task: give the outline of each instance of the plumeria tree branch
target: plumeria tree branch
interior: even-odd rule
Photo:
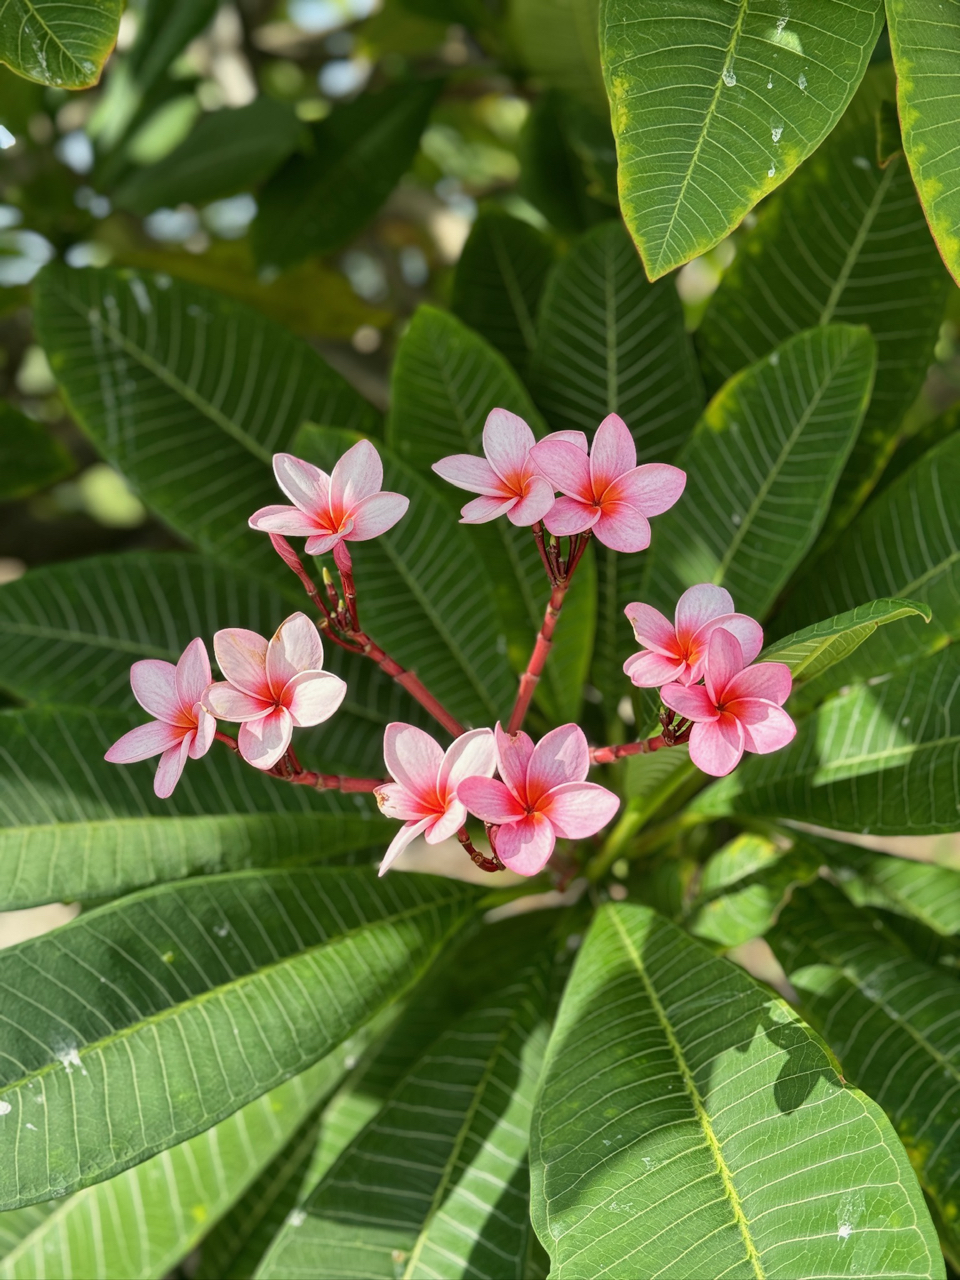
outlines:
[[[360,778],[343,775],[326,774],[304,769],[291,747],[277,764],[264,772],[269,776],[300,785],[305,785],[320,791],[337,790],[347,793],[372,793],[385,782],[383,778]],[[239,756],[240,751],[237,739],[218,730],[213,737]]]

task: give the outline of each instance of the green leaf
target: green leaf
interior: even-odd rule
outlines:
[[[184,202],[198,205],[249,189],[276,169],[297,147],[305,128],[290,107],[264,95],[246,106],[204,114],[187,139],[157,163],[131,173],[121,181],[111,194],[114,205],[143,215],[162,206],[173,207]]]
[[[217,0],[147,0],[142,12],[135,42],[129,53],[131,71],[141,92],[145,94],[155,83],[177,55],[183,50],[193,37],[200,34],[216,13]]]
[[[46,1274],[161,1280],[191,1251],[333,1087],[344,1069],[346,1045],[312,1068],[251,1103],[215,1127],[107,1181],[90,1187],[59,1203],[52,1202],[51,1211],[37,1223],[37,1208],[20,1209],[0,1217],[0,1240],[20,1219],[24,1229],[18,1242],[0,1255],[0,1280],[30,1280]]]
[[[467,724],[486,725],[507,713],[516,689],[497,626],[493,583],[485,566],[478,560],[463,529],[453,521],[449,508],[437,495],[435,487],[384,450],[384,489],[405,493],[411,506],[400,524],[371,543],[356,543],[351,547],[362,623],[376,641],[382,640],[398,663],[416,672],[433,695],[456,717]],[[297,435],[296,453],[329,469],[330,460],[344,452],[345,434],[309,424]]]
[[[0,1170],[0,1208],[13,1208],[100,1181],[215,1124],[256,1097],[318,1060],[412,984],[445,940],[463,925],[476,891],[455,882],[405,874],[378,881],[375,870],[346,869],[233,873],[150,889],[84,915],[50,935],[10,948],[0,955],[0,979],[6,1024],[0,1080],[4,1130],[19,1156]]]
[[[601,54],[618,148],[621,207],[652,280],[718,244],[756,203],[782,183],[834,128],[863,76],[883,22],[882,0],[807,0],[801,12],[780,11],[748,0],[690,8],[680,13],[661,9],[638,22],[630,0],[602,0],[600,26]]]
[[[836,889],[822,882],[796,896],[770,937],[774,948],[799,996],[805,1013],[838,1055],[845,1075],[853,1079],[889,1114],[921,1183],[934,1204],[951,1254],[958,1256],[960,1237],[956,1226],[960,1205],[955,1176],[960,1152],[960,1059],[957,1049],[958,991],[957,979],[913,958],[898,936],[887,929],[880,915],[854,909]]]
[[[598,27],[598,0],[512,0],[509,11],[509,33],[513,44],[526,68],[549,87],[567,91],[587,105],[599,111],[606,111],[606,100],[599,60]]]
[[[258,197],[259,213],[252,226],[253,245],[261,264],[287,268],[310,254],[332,252],[354,237],[373,218],[415,158],[422,132],[443,83],[438,80],[396,83],[376,94],[364,93],[351,102],[335,107],[329,116],[312,127],[313,154],[293,156],[268,182]]]
[[[642,598],[672,617],[678,595],[694,584],[711,581],[731,591],[737,609],[762,619],[817,535],[828,509],[833,490],[860,425],[870,395],[875,363],[875,344],[866,329],[831,324],[795,335],[768,357],[734,376],[710,402],[692,439],[675,460],[689,475],[682,500],[656,522]]]
[[[522,383],[503,357],[454,317],[431,307],[419,307],[398,349],[393,371],[391,411],[387,427],[387,440],[399,457],[422,473],[447,506],[447,529],[454,523],[454,513],[469,496],[438,479],[430,469],[432,463],[452,453],[482,453],[482,430],[487,414],[495,407],[503,407],[525,418],[536,435],[543,434],[543,424]],[[507,653],[516,672],[524,669],[543,619],[550,589],[531,532],[499,519],[485,526],[462,526],[474,562],[497,568],[492,578],[498,618],[506,638]],[[553,653],[537,691],[538,704],[558,722],[577,718],[583,681],[592,648],[596,592],[593,564],[583,563],[556,628]]]
[[[24,78],[60,89],[84,89],[96,84],[99,80],[103,66],[115,43],[124,0],[10,0],[0,11],[0,61]]]
[[[532,1214],[537,1233],[550,1253],[554,1280],[588,1276],[825,1276],[859,1273],[877,1277],[944,1276],[936,1236],[902,1147],[880,1108],[864,1095],[843,1086],[830,1055],[784,1002],[644,906],[623,903],[601,907],[577,959],[550,1042],[531,1133]]]
[[[570,94],[549,89],[535,100],[520,135],[519,150],[521,165],[519,192],[558,230],[567,234],[576,234],[600,221],[616,216],[616,151],[607,111],[597,114]]]
[[[5,502],[24,497],[49,486],[66,477],[74,468],[73,460],[62,444],[52,436],[45,427],[29,419],[8,403],[0,401],[0,501]]]
[[[877,635],[866,649],[836,666],[830,674],[828,687],[832,688],[912,666],[918,657],[935,652],[960,635],[960,520],[952,496],[960,485],[960,434],[949,437],[881,492],[833,546],[830,555],[800,579],[774,625],[777,633],[802,626],[811,614],[823,616],[856,608],[879,596],[902,597],[928,607],[933,617],[929,626],[918,616]]]
[[[954,163],[956,121],[951,104],[960,57],[960,0],[885,0],[891,49],[897,76],[897,95],[904,149],[930,228],[944,261],[954,278],[960,280],[960,191]]]
[[[258,1274],[264,1277],[365,1275],[382,1277],[438,1275],[449,1277],[523,1274],[529,1235],[529,1178],[526,1161],[530,1114],[547,1035],[545,1017],[549,1003],[542,962],[527,965],[508,985],[492,992],[479,1006],[446,1029],[397,1085],[384,1107],[345,1150],[302,1206],[295,1221],[279,1239]]]
[[[696,337],[711,391],[738,370],[768,353],[773,347],[803,329],[833,322],[869,325],[877,346],[877,369],[873,395],[859,435],[837,489],[823,537],[832,535],[846,524],[871,491],[896,444],[901,420],[919,391],[932,356],[944,310],[948,280],[941,268],[903,156],[896,157],[882,170],[875,161],[878,110],[893,91],[892,75],[883,67],[871,70],[840,126],[763,211],[756,227],[745,239],[712,300]]]
[[[523,374],[536,341],[535,319],[539,301],[554,254],[549,240],[531,225],[496,209],[482,212],[475,222],[458,262],[453,282],[452,311],[467,325],[479,333]]]
[[[706,814],[736,813],[787,817],[836,829],[883,835],[916,835],[956,831],[960,812],[960,790],[957,782],[960,757],[960,721],[954,691],[960,676],[960,648],[955,646],[917,661],[885,681],[863,684],[830,700],[799,723],[796,739],[785,749],[766,757],[748,755],[734,773],[713,785],[695,804],[696,812]]]
[[[368,432],[377,430],[378,415],[311,347],[256,312],[208,290],[163,276],[113,270],[76,270],[51,263],[35,280],[35,320],[42,344],[70,408],[105,457],[122,471],[142,499],[175,529],[218,557],[276,572],[277,562],[266,537],[247,528],[247,518],[259,507],[277,502],[277,491],[270,469],[271,453],[289,447],[295,431],[306,418]]]

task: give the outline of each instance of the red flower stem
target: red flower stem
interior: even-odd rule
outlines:
[[[590,759],[592,765],[611,763],[621,758],[654,752],[668,745],[662,734],[647,740],[624,744],[592,748],[590,750]]]
[[[547,554],[543,534],[543,528],[542,524],[538,522],[532,526],[533,535],[548,578],[552,586],[556,584],[554,572]]]
[[[269,537],[274,549],[285,563],[297,576],[311,600],[325,617],[331,617],[317,587],[307,573],[295,551],[286,539],[282,535],[270,533]]]
[[[320,773],[303,769],[291,746],[280,761],[272,769],[263,771],[268,775],[296,784],[311,786],[318,790],[339,790],[343,792],[372,792],[389,779],[354,778],[342,775],[333,775]],[[236,738],[216,730],[215,738],[230,748],[234,753],[239,754],[239,748]]]
[[[570,581],[568,581],[554,586],[549,599],[542,624],[526,669],[521,677],[517,697],[507,725],[507,734],[516,734],[522,726],[523,722],[551,649],[553,635]]]
[[[356,599],[356,591],[353,577],[352,560],[348,549],[345,543],[341,542],[334,547],[334,560],[340,575],[343,592],[343,598],[353,631],[359,631],[360,629]]]
[[[489,858],[474,848],[466,829],[461,827],[457,834],[457,838],[474,863],[482,870],[488,872],[493,872],[505,869],[503,864],[494,852],[493,857]]]

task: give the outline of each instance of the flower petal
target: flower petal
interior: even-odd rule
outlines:
[[[675,612],[675,627],[677,635],[686,648],[700,629],[707,623],[723,615],[732,615],[734,611],[734,603],[730,593],[720,586],[708,583],[703,583],[688,588],[679,598]]]
[[[259,698],[238,689],[228,682],[216,682],[209,687],[204,696],[203,703],[204,708],[216,717],[236,723],[240,723],[258,718],[269,713],[275,704],[272,698]]]
[[[240,628],[227,628],[215,633],[213,644],[217,662],[225,678],[238,689],[265,700],[271,700],[272,696],[266,675],[267,640],[252,631]]]
[[[520,416],[502,408],[494,408],[487,416],[483,430],[482,438],[484,452],[494,471],[511,487],[518,481],[535,443],[535,437],[530,427]]]
[[[674,505],[683,493],[686,482],[686,472],[669,464],[651,463],[641,465],[618,479],[615,483],[615,493],[610,497],[622,501],[627,501],[640,508],[648,518],[661,514]]]
[[[739,643],[745,664],[751,663],[763,647],[763,630],[758,622],[746,615],[734,613],[721,616],[705,623],[691,640],[689,660],[694,663],[698,679],[706,660],[710,636],[716,629],[723,629],[735,637]]]
[[[726,691],[727,699],[764,699],[781,706],[789,696],[792,688],[792,674],[787,664],[776,662],[761,662],[744,669],[731,680]]]
[[[589,446],[586,434],[582,430],[564,429],[550,433],[547,439],[571,443],[585,455],[589,455]]]
[[[556,836],[552,825],[544,815],[538,813],[527,816],[521,821],[500,827],[496,836],[496,848],[498,855],[509,869],[521,875],[533,876],[543,869],[554,851]]]
[[[528,478],[523,487],[523,497],[508,511],[508,519],[517,527],[529,527],[541,520],[549,513],[555,502],[554,491],[549,482],[542,476],[536,475]]]
[[[767,754],[780,749],[792,741],[796,733],[796,726],[789,714],[776,704],[759,699],[738,699],[728,705],[729,713],[737,717],[743,727],[745,750],[759,754]]]
[[[141,707],[152,716],[171,724],[179,724],[182,718],[182,707],[176,684],[176,667],[171,662],[155,659],[144,659],[131,664],[130,681],[133,693]]]
[[[212,682],[212,675],[209,659],[203,639],[195,638],[186,648],[178,661],[175,671],[175,679],[178,698],[184,712],[191,711],[195,704],[201,701],[203,695]]]
[[[704,678],[706,687],[711,699],[715,705],[721,702],[728,684],[744,667],[743,653],[738,640],[726,630],[719,628],[710,635],[704,669]]]
[[[497,779],[474,776],[462,780],[457,789],[457,799],[475,816],[486,822],[497,823],[512,823],[526,817],[526,810],[504,783]]]
[[[429,735],[417,727],[401,722],[394,722],[387,725],[384,735],[384,758],[387,770],[396,782],[405,787],[411,794],[419,796],[431,806],[436,795],[438,778],[443,762],[444,754],[439,744]]]
[[[667,657],[680,658],[680,651],[673,626],[665,616],[653,607],[643,603],[635,602],[627,605],[623,612],[631,624],[637,641],[644,647]]]
[[[387,872],[410,843],[425,831],[432,819],[428,817],[414,823],[407,823],[397,833],[387,849],[379,867],[378,876],[382,877]]]
[[[298,611],[284,620],[269,642],[265,662],[266,675],[273,698],[278,701],[288,682],[301,672],[322,670],[324,658],[324,649],[317,627],[304,613]]]
[[[589,460],[576,445],[566,440],[559,440],[552,436],[548,436],[531,448],[530,457],[537,468],[555,488],[570,496],[580,498],[589,503],[593,502]]]
[[[486,459],[466,454],[448,456],[431,465],[431,469],[448,482],[462,489],[493,497],[514,496],[490,465]]]
[[[465,504],[461,510],[461,523],[472,524],[486,523],[510,511],[518,502],[517,497],[502,498],[487,496],[481,496]]]
[[[637,465],[636,445],[626,423],[616,413],[611,413],[601,422],[596,431],[590,455],[590,469],[594,494],[600,496],[619,477],[635,469]]]
[[[499,723],[495,726],[495,739],[497,750],[499,773],[507,787],[520,799],[525,799],[527,772],[534,748],[533,740],[526,733],[519,731],[513,735],[507,734]]]
[[[497,750],[495,737],[489,728],[479,728],[463,734],[446,750],[439,773],[437,790],[441,798],[455,794],[459,783],[468,777],[477,776],[492,778],[497,766]]]
[[[685,718],[696,722],[717,720],[719,714],[706,689],[701,685],[689,686],[678,683],[664,685],[660,690],[660,698],[664,705]]]
[[[557,499],[544,518],[544,522],[549,532],[557,536],[570,536],[593,528],[599,520],[601,513],[599,508],[584,503],[577,499],[565,496]]]
[[[624,672],[636,687],[657,688],[679,679],[686,671],[686,663],[651,651],[645,650],[628,658],[623,665]]]
[[[465,825],[467,818],[467,810],[463,803],[452,797],[448,802],[444,813],[439,816],[435,816],[425,835],[425,839],[428,844],[436,844],[453,837]]]
[[[381,491],[383,480],[383,468],[380,456],[376,448],[369,440],[363,439],[348,449],[335,465],[330,480],[330,504],[332,508],[350,512],[359,502]]]
[[[300,511],[297,507],[285,505],[272,505],[260,509],[249,518],[248,523],[252,529],[292,536],[309,536],[315,533],[318,526],[317,519]]]
[[[326,473],[315,466],[290,454],[278,453],[273,456],[273,469],[279,486],[297,508],[310,515],[327,512],[329,506],[330,477]]]
[[[364,498],[352,508],[353,526],[346,534],[347,541],[365,541],[379,536],[391,528],[403,518],[409,507],[410,500],[406,496],[389,491],[384,491]]]
[[[339,676],[323,671],[304,671],[290,679],[282,695],[282,703],[289,711],[296,727],[307,727],[317,725],[329,719],[340,707],[347,691],[347,685]]]
[[[432,808],[425,809],[420,799],[398,783],[385,783],[378,787],[374,793],[380,810],[386,817],[408,821],[419,821],[424,818],[433,818],[435,814]]]
[[[348,530],[322,534],[309,538],[304,546],[305,552],[310,555],[320,555],[329,552],[343,540]]]
[[[215,738],[217,720],[198,702],[193,709],[197,719],[197,728],[189,752],[191,758],[198,759],[205,755],[212,745]]]
[[[238,747],[243,758],[256,768],[263,770],[271,769],[281,758],[291,742],[293,725],[292,717],[286,708],[277,708],[259,719],[242,722],[238,736]]]
[[[103,758],[110,763],[125,764],[137,762],[150,758],[180,744],[186,733],[190,732],[189,728],[178,727],[159,721],[152,721],[146,724],[138,726],[125,734],[108,749]]]
[[[194,735],[193,731],[187,731],[179,745],[170,748],[162,754],[154,778],[154,792],[160,798],[166,799],[172,794],[182,773],[193,743]]]
[[[601,514],[594,527],[595,536],[605,545],[616,551],[632,553],[644,550],[650,545],[651,533],[649,522],[638,507],[619,502],[609,502],[605,499],[601,510]]]
[[[540,811],[547,816],[558,836],[575,839],[591,837],[611,820],[620,806],[620,800],[614,793],[597,784],[585,782],[562,783],[541,799]]]
[[[584,782],[590,768],[589,749],[584,732],[576,724],[566,724],[548,732],[535,746],[527,769],[527,805],[534,806],[545,793],[562,784],[570,782]]]
[[[731,715],[725,714],[712,722],[695,724],[690,737],[690,757],[694,764],[703,772],[716,777],[721,777],[730,773],[740,761],[744,748],[744,732],[740,721]]]

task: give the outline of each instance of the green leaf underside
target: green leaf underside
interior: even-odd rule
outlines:
[[[923,1187],[932,1198],[953,1255],[960,1247],[957,1223],[960,1201],[956,1170],[960,1151],[960,1053],[957,1048],[960,1007],[956,978],[918,960],[875,912],[854,909],[835,888],[822,883],[802,892],[784,912],[770,939],[800,997],[804,1011],[839,1057],[844,1074],[862,1086],[890,1116]]]
[[[960,184],[956,160],[957,111],[955,101],[955,81],[960,53],[960,0],[887,0],[886,6],[892,55],[897,74],[897,94],[904,150],[932,232],[944,261],[956,280],[960,280]]]
[[[466,534],[451,521],[449,510],[432,485],[384,450],[384,489],[409,496],[411,506],[400,523],[373,542],[351,544],[362,624],[376,640],[382,636],[395,660],[415,671],[433,695],[460,720],[477,725],[489,725],[510,706],[516,684],[499,639],[491,574],[475,555]],[[296,452],[329,470],[329,460],[342,454],[349,441],[344,434],[309,425],[297,435]]]
[[[258,1273],[264,1277],[383,1276],[518,1276],[524,1273],[529,1231],[529,1177],[526,1160],[531,1109],[546,1041],[543,965],[529,966],[507,986],[489,994],[479,1007],[449,1026],[400,1081],[383,1107],[343,1152],[300,1209],[294,1226],[279,1240]]]
[[[311,254],[333,251],[354,237],[374,216],[415,158],[424,127],[442,84],[440,80],[411,81],[394,84],[376,94],[364,93],[349,103],[334,107],[330,115],[313,128],[313,154],[293,156],[265,185],[258,199],[259,212],[252,226],[253,245],[260,263],[285,268]],[[320,415],[319,419],[331,425],[352,425]],[[301,416],[318,421],[318,415],[310,412]]]
[[[892,77],[885,68],[872,68],[842,123],[764,210],[754,231],[747,236],[709,306],[696,338],[711,392],[736,371],[758,359],[797,331],[832,322],[869,325],[877,346],[877,371],[871,402],[837,490],[824,532],[832,534],[846,524],[871,490],[896,443],[899,424],[919,390],[932,355],[944,309],[947,283],[903,157],[895,157],[884,170],[876,165],[877,113],[886,93],[893,93]]]
[[[536,341],[536,314],[541,295],[555,253],[545,235],[525,222],[492,208],[482,213],[475,222],[457,265],[453,284],[452,311],[468,326],[480,334],[520,372],[524,372]]]
[[[115,43],[123,5],[122,0],[8,0],[0,9],[0,61],[25,78],[61,89],[87,88],[97,83],[103,66]]]
[[[688,473],[686,488],[681,500],[657,521],[641,598],[672,618],[678,596],[694,583],[713,582],[730,590],[737,610],[762,619],[815,538],[828,509],[833,488],[852,445],[870,394],[875,362],[875,345],[866,329],[830,324],[789,338],[774,354],[736,375],[711,401],[694,435],[675,462]]]
[[[796,888],[813,880],[818,874],[818,862],[807,850],[796,853],[781,854],[772,865],[743,878],[740,882],[704,901],[694,904],[684,926],[696,936],[717,943],[724,948],[731,948],[766,934]]]
[[[45,427],[32,421],[8,403],[0,401],[0,503],[21,498],[47,487],[68,475],[73,468],[73,462],[67,450],[51,436]]]
[[[728,233],[757,202],[777,187],[822,141],[838,121],[862,77],[883,22],[882,0],[807,0],[801,11],[783,11],[753,0],[726,0],[682,13],[662,11],[639,18],[630,0],[603,0],[600,25],[601,55],[618,146],[620,195],[623,214],[653,280],[710,248]]]
[[[315,1066],[253,1102],[218,1125],[108,1181],[78,1192],[73,1197],[0,1215],[0,1279],[5,1280],[35,1280],[53,1274],[63,1277],[99,1276],[141,1280],[164,1276],[193,1248],[330,1091],[344,1071],[345,1051],[337,1050]]]
[[[816,571],[799,578],[794,592],[774,624],[777,632],[793,627],[812,614],[822,616],[853,608],[879,596],[905,597],[927,606],[933,615],[930,625],[915,617],[877,635],[866,649],[830,672],[831,687],[905,668],[960,636],[960,520],[954,496],[960,489],[960,435],[951,435],[885,489],[838,540]]]
[[[432,463],[457,452],[482,455],[482,429],[490,410],[499,406],[523,417],[537,436],[544,433],[543,423],[522,383],[503,357],[454,317],[424,305],[416,313],[398,349],[393,372],[391,411],[387,426],[387,441],[399,456],[426,478],[445,503],[448,530],[453,512],[474,496],[443,482],[430,469]],[[474,559],[496,571],[491,574],[496,600],[496,611],[506,637],[508,655],[516,671],[524,669],[543,619],[550,590],[530,529],[513,527],[504,516],[486,525],[462,527]],[[538,701],[557,722],[577,718],[583,680],[590,659],[595,613],[592,565],[584,564],[565,604],[555,632],[553,650],[538,689]]]
[[[960,676],[960,651],[953,645],[941,653],[922,658],[885,681],[858,686],[834,698],[799,723],[796,739],[784,750],[766,757],[748,755],[734,773],[711,786],[696,803],[697,812],[778,815],[837,829],[882,835],[916,835],[956,831],[960,814],[956,789],[956,772],[960,764],[960,723],[955,692]]]
[[[372,869],[234,873],[149,890],[87,914],[48,936],[10,948],[0,956],[0,979],[6,1028],[0,1064],[0,1098],[7,1106],[0,1121],[12,1157],[0,1171],[0,1208],[15,1208],[102,1180],[200,1132],[321,1058],[413,982],[444,941],[463,924],[477,891],[456,883],[417,876],[395,876],[379,882]]]
[[[551,1257],[556,1280],[602,1274],[614,1277],[720,1275],[756,1280],[777,1275],[943,1276],[943,1266],[932,1225],[900,1144],[879,1108],[864,1095],[842,1086],[832,1059],[787,1005],[644,906],[611,904],[601,908],[577,960],[551,1039],[530,1140],[533,1222]]]
[[[277,572],[268,540],[247,527],[248,517],[261,506],[276,503],[279,495],[269,467],[272,452],[288,448],[295,431],[305,419],[375,433],[379,415],[307,344],[253,310],[206,289],[162,276],[115,270],[77,270],[51,264],[38,276],[34,287],[37,330],[53,370],[73,412],[105,457],[122,471],[145,502],[175,529],[224,559]]]

